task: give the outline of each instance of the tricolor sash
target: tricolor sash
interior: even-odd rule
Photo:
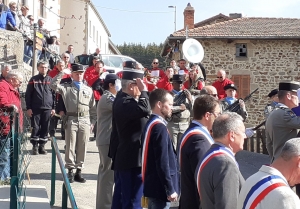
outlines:
[[[154,126],[159,123],[165,123],[158,117],[154,117],[153,119],[148,125],[146,129],[144,137],[144,141],[142,153],[142,181],[144,181],[145,174],[146,170],[147,158],[148,150],[148,146],[150,139],[151,131]]]
[[[279,187],[284,186],[288,186],[287,182],[280,176],[276,175],[271,175],[264,178],[255,184],[250,190],[246,196],[245,200],[243,204],[243,209],[255,209],[260,202],[273,190]]]
[[[191,137],[193,135],[200,134],[204,136],[209,142],[211,144],[215,143],[214,142],[211,136],[206,130],[201,127],[202,125],[199,123],[195,121],[191,122],[197,125],[191,129],[186,131],[183,136],[181,140],[178,152],[179,162],[180,167],[181,165],[181,151],[183,147],[190,136]]]
[[[204,157],[200,165],[197,169],[196,179],[198,192],[201,199],[200,186],[200,174],[203,169],[208,163],[210,160],[217,156],[222,155],[226,155],[229,157],[236,163],[237,167],[239,167],[237,162],[234,156],[234,155],[230,149],[226,147],[219,145],[215,148],[208,151]]]

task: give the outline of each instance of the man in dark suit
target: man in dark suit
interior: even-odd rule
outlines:
[[[239,170],[238,164],[235,159],[235,154],[239,151],[243,149],[244,139],[246,138],[245,129],[242,117],[236,113],[232,112],[227,112],[216,118],[213,124],[212,129],[215,142],[199,162],[195,172],[195,177],[200,198],[202,209],[232,209],[237,207],[237,201],[240,189],[244,181],[244,179]]]
[[[157,89],[152,91],[149,98],[152,114],[145,127],[142,137],[141,137],[143,145],[142,161],[142,177],[144,184],[144,196],[148,198],[149,202],[148,205],[148,209],[162,208],[166,209],[170,207],[170,203],[177,200],[179,192],[179,178],[178,167],[175,150],[174,150],[170,136],[168,132],[166,119],[172,116],[173,97],[169,92],[163,89]]]
[[[194,174],[198,163],[214,142],[210,134],[210,133],[214,119],[221,114],[221,109],[219,103],[217,99],[209,95],[202,95],[195,100],[193,108],[194,119],[191,123],[181,139],[178,144],[178,156],[181,173],[181,196],[179,206],[180,209],[191,209],[200,207],[200,200],[195,181]]]
[[[142,131],[148,119],[150,112],[149,98],[147,94],[147,88],[142,79],[143,79],[144,72],[135,69],[133,70],[128,70],[123,72],[123,77],[121,82],[122,86],[122,92],[116,96],[113,106],[113,122],[117,130],[118,142],[113,161],[113,167],[116,177],[116,181],[120,183],[117,188],[115,186],[115,191],[121,191],[121,198],[122,208],[141,209],[141,205],[142,189],[143,189],[141,175],[141,137]],[[113,199],[112,208],[119,208],[115,205],[120,201],[118,196],[119,192],[114,193]],[[124,63],[127,65],[132,65],[132,63]]]

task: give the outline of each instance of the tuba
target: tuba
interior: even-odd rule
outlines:
[[[204,56],[204,50],[202,46],[199,41],[198,41],[195,39],[189,38],[185,40],[182,46],[182,51],[183,55],[187,61],[191,62],[192,63],[199,63],[203,60]]]

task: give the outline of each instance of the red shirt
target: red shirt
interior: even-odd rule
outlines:
[[[165,73],[162,69],[158,68],[154,68],[150,70],[149,71],[150,74],[153,70],[154,71],[159,70],[159,76],[161,79],[165,77],[166,77]]]
[[[93,85],[95,81],[99,79],[99,72],[96,71],[94,66],[90,66],[92,67],[87,68],[84,74],[84,78],[89,86],[92,87],[92,85]],[[101,97],[101,96],[99,92],[100,91],[94,90],[93,89],[94,95],[94,97],[97,102]],[[103,68],[103,72],[106,72],[105,68],[104,70]]]
[[[158,87],[156,88],[161,88],[167,90],[167,91],[171,91],[173,90],[173,86],[172,85],[169,81],[169,79],[166,75],[165,77],[159,80],[156,85]]]
[[[186,89],[189,89],[191,85],[189,80],[188,80],[184,82],[183,85]],[[200,81],[198,81],[197,90],[201,90],[203,87],[203,83]]]
[[[54,70],[49,71],[48,75],[52,78],[54,78],[57,74],[58,76],[59,71],[56,67],[56,66],[52,69]],[[61,77],[63,78],[61,79],[68,78],[71,76],[69,74],[65,74]]]
[[[213,83],[212,86],[213,86],[217,89],[218,97],[220,100],[226,97],[227,96],[225,92],[224,87],[229,84],[233,84],[233,81],[229,80],[231,79],[224,78],[226,79],[222,82],[218,81],[218,80]]]

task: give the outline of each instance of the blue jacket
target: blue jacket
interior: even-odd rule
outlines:
[[[161,118],[156,115],[151,115],[149,120],[146,125],[144,131],[142,135],[143,153],[144,160],[143,165],[145,169],[143,173],[142,172],[144,183],[144,196],[147,197],[155,198],[168,202],[167,197],[175,192],[179,195],[179,173],[176,154],[167,129],[165,122]],[[149,128],[153,124],[152,122],[157,119],[161,121],[152,126],[151,132],[149,132],[150,136],[147,145],[146,140],[146,133]],[[147,149],[147,157],[145,154]]]
[[[3,4],[0,4],[0,28],[5,29],[6,29],[6,25],[8,20],[13,26],[14,28],[16,25],[16,23],[14,18],[12,14],[11,15],[11,11],[7,8],[7,6]]]

